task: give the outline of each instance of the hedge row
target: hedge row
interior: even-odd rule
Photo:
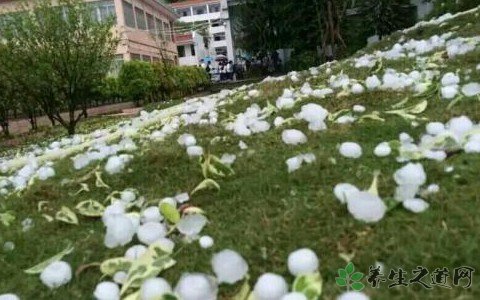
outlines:
[[[193,94],[207,87],[210,83],[210,79],[208,75],[202,68],[189,66],[177,66],[160,63],[151,63],[140,61],[132,61],[124,63],[117,77],[107,77],[99,90],[101,96],[105,99],[115,99],[122,98],[123,100],[132,101],[139,105],[142,103],[161,101],[174,98],[179,98]]]

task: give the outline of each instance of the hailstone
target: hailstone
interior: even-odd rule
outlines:
[[[392,150],[388,142],[382,142],[376,146],[374,150],[374,154],[379,157],[384,157],[390,155]]]
[[[119,300],[120,298],[120,289],[118,285],[116,283],[108,281],[103,281],[105,282],[100,282],[96,287],[94,293],[94,295],[95,299],[100,300]]]
[[[357,192],[353,191],[346,194],[347,200],[347,207],[348,211],[352,214],[355,219],[368,223],[377,222],[383,218],[386,212],[387,208],[383,201],[377,196],[365,191],[361,191]]]
[[[72,272],[71,268],[69,264],[63,261],[57,261],[49,264],[41,273],[40,278],[43,284],[47,285],[51,289],[57,288],[68,283],[72,278]]]
[[[206,235],[201,237],[200,236],[199,243],[201,247],[201,248],[206,249],[212,247],[214,243],[214,241],[212,237]]]
[[[415,213],[420,213],[428,209],[429,205],[427,202],[422,199],[415,198],[413,199],[408,199],[402,202],[403,205],[406,209],[411,211]]]
[[[360,145],[356,143],[352,142],[345,142],[340,145],[340,149],[339,150],[341,155],[348,158],[354,158],[354,159],[358,158],[362,156],[362,149]]]
[[[248,265],[244,258],[236,252],[232,250],[227,249],[215,254],[211,260],[212,268],[216,276],[219,283],[224,283],[233,284],[243,279],[246,275],[248,271]]]
[[[175,293],[179,295],[182,300],[216,300],[217,298],[218,287],[217,286],[213,279],[209,278],[206,274],[196,273],[188,274],[189,273],[182,275],[175,289]]]
[[[304,248],[295,251],[291,253],[288,257],[288,268],[291,274],[295,276],[306,274],[313,273],[317,271],[319,266],[319,260],[316,254],[310,249]]]
[[[294,145],[302,144],[307,142],[307,138],[304,133],[298,130],[294,129],[287,129],[289,130],[284,130],[282,133],[282,139],[285,144]]]
[[[164,224],[155,222],[149,222],[140,226],[137,231],[137,236],[140,242],[144,243],[144,244],[148,245],[152,244],[157,241],[161,238],[165,237],[167,233],[167,230]]]
[[[279,299],[288,293],[288,286],[284,278],[276,274],[271,273],[267,273],[260,276],[257,281],[254,287],[253,293],[257,300],[275,300]]]
[[[165,279],[161,278],[149,278],[142,283],[140,290],[140,300],[153,300],[160,299],[164,295],[172,292],[172,289],[169,283]]]

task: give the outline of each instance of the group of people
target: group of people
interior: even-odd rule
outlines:
[[[208,73],[213,80],[218,81],[226,81],[230,80],[232,81],[236,79],[236,67],[233,61],[222,60],[217,62],[217,66],[215,68],[209,60],[206,64],[203,58],[200,62],[200,66]]]

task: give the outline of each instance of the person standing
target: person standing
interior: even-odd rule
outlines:
[[[229,61],[226,67],[227,79],[229,80],[233,80],[233,62],[231,61]]]

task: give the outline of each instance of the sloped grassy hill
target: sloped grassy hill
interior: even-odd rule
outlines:
[[[439,192],[422,196],[429,206],[424,212],[416,214],[392,203],[396,185],[392,174],[406,164],[398,162],[399,133],[407,133],[418,143],[428,121],[446,123],[454,117],[466,116],[476,124],[480,121],[480,103],[478,96],[458,98],[464,85],[480,81],[480,46],[475,37],[480,35],[479,11],[475,10],[448,20],[424,25],[406,32],[398,32],[349,59],[233,91],[224,99],[217,102],[218,122],[214,125],[189,124],[181,127],[162,141],[151,141],[152,131],[163,128],[159,123],[139,131],[132,139],[138,148],[130,153],[133,157],[123,172],[111,175],[103,170],[102,177],[110,189],[96,187],[94,176],[86,180],[90,190],[75,194],[81,186],[77,183],[65,183],[65,179],[79,179],[98,166],[104,170],[105,161],[96,161],[79,170],[74,169],[69,157],[54,162],[55,176],[44,181],[37,181],[22,191],[3,197],[0,210],[16,217],[9,227],[0,224],[2,245],[9,240],[16,246],[12,251],[2,250],[0,254],[0,292],[14,292],[24,299],[90,299],[96,284],[102,279],[97,267],[86,268],[66,286],[51,291],[42,284],[37,275],[26,275],[24,270],[56,254],[70,242],[76,249],[65,258],[73,268],[123,255],[129,245],[108,250],[104,244],[105,227],[100,220],[79,216],[78,226],[45,219],[42,214],[54,215],[63,205],[73,209],[79,202],[90,199],[102,202],[111,192],[132,188],[150,202],[194,189],[204,179],[198,158],[190,158],[177,141],[181,133],[193,134],[204,152],[221,156],[226,153],[237,155],[232,165],[235,175],[215,179],[221,190],[203,190],[190,196],[189,203],[206,211],[209,222],[202,232],[213,237],[215,241],[213,248],[203,249],[195,242],[185,245],[177,234],[171,235],[177,244],[174,257],[178,264],[161,274],[174,286],[183,272],[201,272],[212,274],[210,261],[213,254],[226,248],[237,250],[249,264],[251,285],[264,272],[274,272],[283,276],[291,283],[293,279],[287,269],[286,262],[289,252],[308,246],[319,255],[324,288],[323,299],[333,299],[345,290],[335,284],[337,269],[346,265],[345,257],[349,256],[357,270],[368,273],[369,266],[381,261],[387,270],[401,268],[409,272],[421,265],[432,271],[436,268],[466,266],[479,268],[479,186],[480,154],[465,152],[463,146],[445,152],[444,159],[428,159],[405,150],[401,155],[419,159],[425,171],[427,184],[438,184]],[[379,196],[391,207],[379,222],[367,223],[356,220],[336,198],[332,190],[339,183],[350,183],[361,189],[368,189],[376,170],[381,171],[378,180]],[[460,287],[426,289],[418,285],[388,289],[385,282],[378,290],[368,286],[362,291],[373,299],[476,299],[480,294],[480,288],[474,275],[473,285],[468,290]],[[418,46],[415,56],[399,56],[392,50],[381,59],[364,55],[394,49],[394,43],[404,44],[411,39],[422,40],[449,32],[443,39],[470,38],[460,43],[467,53],[446,48],[444,43],[428,51],[428,45]],[[270,129],[243,137],[231,131],[233,121],[255,103],[262,109]],[[326,120],[326,130],[312,131],[306,121],[293,119],[278,127],[272,125],[277,117],[291,118],[307,103],[318,103],[331,114]],[[398,76],[392,79],[393,88],[366,89],[366,78],[375,74],[381,80],[389,68],[408,74],[415,70],[432,75],[417,85],[402,86],[408,78]],[[444,99],[442,78],[449,71],[459,76],[458,92],[452,100]],[[315,161],[289,174],[285,160],[302,153],[315,154]],[[298,129],[306,135],[308,142],[296,146],[288,145],[281,140],[284,129]],[[357,142],[364,153],[357,159],[346,158],[339,153],[339,144],[349,141]],[[286,89],[294,91],[294,107],[290,109],[273,108]],[[394,141],[392,155],[380,158],[372,153],[380,142]],[[240,289],[241,283],[233,286],[221,285],[219,294],[221,299],[228,299]],[[321,91],[312,93],[303,85],[306,81],[314,91],[334,86],[333,93],[320,98]],[[416,107],[406,118],[385,111]],[[33,226],[25,232],[20,222],[27,218],[33,219]],[[367,110],[362,113],[352,111],[353,105],[363,105]],[[247,144],[249,149],[239,149],[240,140]],[[354,123],[340,124],[334,121],[348,115],[341,120]],[[355,82],[363,87],[362,91],[353,89]],[[427,109],[417,106],[427,100]]]

